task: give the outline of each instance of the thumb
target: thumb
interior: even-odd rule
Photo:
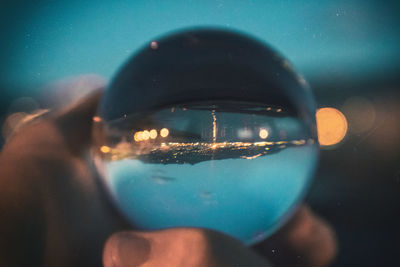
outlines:
[[[148,261],[150,255],[151,249],[151,244],[150,240],[140,235],[133,232],[123,232],[112,235],[106,243],[103,255],[103,262],[105,267],[130,266],[140,266],[144,263]]]
[[[268,262],[260,256],[247,248],[238,241],[221,233],[212,230],[193,228],[177,228],[153,232],[120,232],[113,235],[106,242],[103,252],[103,263],[105,267],[123,267],[127,266],[132,267],[136,266],[159,267],[157,266],[172,267],[214,267],[218,266],[255,267],[266,267],[270,266]]]

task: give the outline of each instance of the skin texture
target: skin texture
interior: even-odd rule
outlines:
[[[152,232],[141,232],[133,231],[128,224],[116,211],[103,190],[89,155],[92,121],[102,91],[98,90],[79,102],[58,111],[53,111],[19,128],[7,141],[0,155],[0,266],[104,266],[108,267],[127,266],[191,266],[195,267],[210,266],[326,266],[336,255],[336,241],[332,230],[325,222],[317,217],[306,207],[301,207],[294,217],[280,230],[269,239],[253,248],[247,248],[235,239],[211,230],[188,228],[181,228]]]

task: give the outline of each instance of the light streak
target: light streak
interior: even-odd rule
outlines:
[[[252,156],[243,156],[240,158],[249,159],[254,159],[259,157],[263,155],[261,152],[260,154],[259,154]]]
[[[214,144],[216,142],[217,134],[217,126],[216,119],[215,110],[212,110],[213,126],[213,140]]]

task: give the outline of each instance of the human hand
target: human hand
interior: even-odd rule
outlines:
[[[211,230],[188,228],[182,228],[151,232],[142,232],[130,231],[129,225],[114,209],[99,182],[98,175],[89,155],[92,120],[102,91],[98,91],[79,103],[59,111],[52,112],[22,127],[8,139],[0,155],[0,213],[2,217],[0,221],[0,266],[100,266],[103,258],[105,267],[119,266],[271,266],[271,262],[276,266],[324,266],[330,262],[337,251],[333,233],[329,226],[314,216],[308,208],[302,207],[290,222],[269,239],[252,248],[247,248],[238,241],[223,234]]]
[[[336,242],[331,228],[322,220],[313,214],[309,208],[303,205],[289,221],[277,232],[269,238],[251,248],[246,247],[238,241],[221,233],[206,229],[180,228],[147,233],[130,231],[131,232],[119,232],[112,235],[108,240],[105,247],[103,258],[106,267],[140,266],[227,266],[244,266],[248,267],[257,266],[275,266],[287,267],[292,266],[317,267],[327,266],[332,260],[336,253]]]

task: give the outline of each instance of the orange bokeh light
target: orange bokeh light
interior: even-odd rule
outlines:
[[[345,115],[337,109],[329,107],[321,108],[317,110],[316,114],[316,118],[318,133],[318,138],[320,145],[325,146],[329,146],[334,145],[342,141],[346,134],[348,129],[348,125]]]
[[[164,128],[160,130],[160,135],[165,138],[166,137],[169,135],[169,130],[166,128]]]
[[[100,149],[101,152],[104,153],[109,153],[111,151],[110,147],[106,146],[101,146]]]
[[[148,140],[150,137],[150,132],[148,130],[144,130],[142,133],[142,139],[144,140]]]
[[[134,140],[137,142],[142,141],[143,140],[142,135],[143,133],[140,131],[136,132],[135,132],[134,136]]]
[[[100,122],[101,120],[102,119],[98,116],[94,116],[93,119],[94,122]]]
[[[157,136],[158,135],[156,130],[155,129],[151,129],[153,130],[150,130],[150,137],[151,139],[155,139]]]

